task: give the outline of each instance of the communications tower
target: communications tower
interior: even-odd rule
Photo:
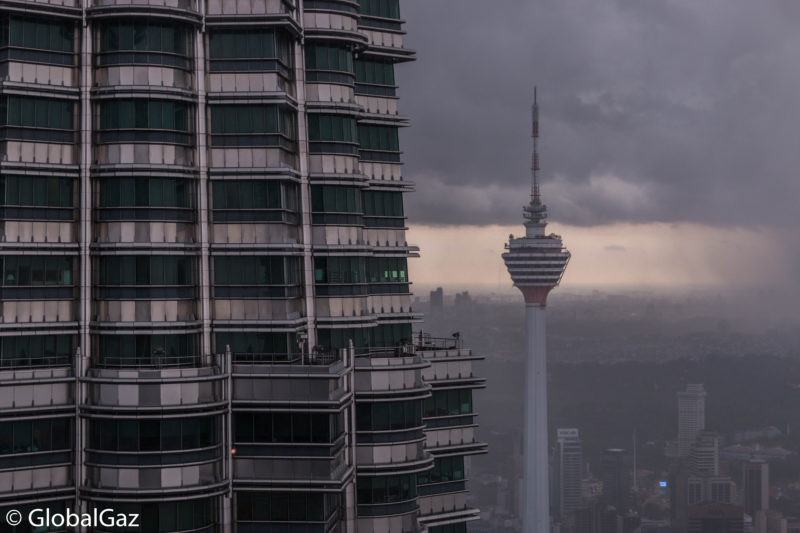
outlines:
[[[546,326],[546,301],[548,293],[559,284],[570,257],[559,235],[545,233],[547,210],[541,199],[538,180],[539,169],[538,141],[539,133],[538,106],[535,87],[532,111],[532,126],[533,150],[531,171],[532,183],[530,202],[523,208],[525,236],[516,238],[512,234],[502,256],[514,284],[523,294],[526,304],[526,335],[524,429],[524,442],[523,533],[550,533],[548,465],[549,450],[548,441],[547,402]]]

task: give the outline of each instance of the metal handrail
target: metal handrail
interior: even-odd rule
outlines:
[[[21,357],[15,358],[8,358],[4,357],[0,358],[0,370],[9,369],[17,369],[40,368],[46,367],[69,366],[72,364],[72,356],[62,355],[64,356],[48,356],[28,358]]]

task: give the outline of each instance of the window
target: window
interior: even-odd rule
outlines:
[[[212,181],[212,197],[213,209],[217,210],[224,209],[279,209],[283,208],[297,210],[297,186],[291,182],[282,184],[278,181],[250,180],[230,180],[228,181]]]
[[[89,429],[90,446],[96,450],[113,451],[136,451],[145,452],[174,451],[209,447],[219,444],[217,426],[215,417],[189,417],[178,419],[116,419],[90,420]]]
[[[133,177],[129,178],[104,178],[99,181],[99,197],[100,207],[148,207],[179,208],[190,208],[194,205],[193,198],[194,188],[191,180],[177,178]]]
[[[312,211],[320,213],[363,213],[361,190],[356,187],[343,186],[311,185],[312,205]]]
[[[356,403],[356,426],[358,431],[379,431],[398,430],[418,427],[423,425],[422,420],[422,400],[408,400],[410,401],[367,403]]]
[[[12,175],[0,175],[0,205],[13,206],[40,207],[55,207],[72,208],[74,200],[73,192],[75,180],[70,178]]]
[[[282,356],[287,359],[290,353],[298,352],[297,342],[293,333],[272,333],[238,332],[236,333],[217,333],[215,337],[215,344],[218,353],[225,353],[225,346],[230,346],[234,361],[246,362],[257,361],[259,355],[276,356]]]
[[[0,118],[3,126],[12,126],[32,128],[70,130],[74,130],[73,115],[74,105],[72,101],[56,99],[36,97],[10,95],[3,96],[0,105]]]
[[[190,285],[194,283],[193,258],[181,256],[101,256],[99,260],[99,285],[150,285],[157,286],[180,285]]]
[[[348,347],[351,338],[356,348],[378,347],[382,348],[399,346],[402,342],[410,342],[412,333],[411,324],[383,324],[372,328],[355,328],[319,329],[317,342],[327,351]]]
[[[393,63],[375,60],[360,59],[355,61],[355,65],[356,83],[361,84],[389,86],[395,87],[394,68]]]
[[[408,283],[407,262],[407,258],[387,257],[375,257],[373,258],[368,258],[366,264],[368,281],[371,283]]]
[[[147,99],[120,99],[116,100],[101,101],[99,105],[100,117],[99,130],[120,130],[133,129],[156,130],[167,130],[185,132],[189,131],[189,112],[190,105],[186,102],[169,100]]]
[[[188,35],[185,26],[155,20],[127,18],[104,23],[100,26],[100,52],[135,51],[160,52],[186,56]]]
[[[68,450],[72,449],[72,420],[68,418],[6,422],[0,423],[0,456],[12,454],[20,454],[38,452]]]
[[[359,141],[362,150],[379,151],[391,151],[395,152],[399,151],[398,127],[360,124],[358,128],[359,134]]]
[[[305,62],[307,70],[337,71],[339,72],[354,73],[353,55],[351,50],[347,47],[342,45],[310,44],[305,47]]]
[[[234,438],[237,443],[330,443],[342,436],[344,425],[343,414],[275,412],[258,412],[254,413],[235,413],[234,418]]]
[[[371,504],[392,503],[411,500],[417,497],[417,478],[416,474],[404,474],[400,475],[373,477],[358,476],[356,484],[357,488],[357,501],[359,505],[364,504]]]
[[[385,18],[398,19],[400,18],[399,7],[399,0],[359,0],[361,14],[371,16]]]
[[[211,124],[211,134],[280,134],[292,139],[296,138],[295,113],[290,109],[275,105],[232,105],[227,104],[210,106]]]
[[[236,520],[240,522],[258,521],[263,522],[320,522],[325,521],[337,511],[340,505],[340,497],[339,493],[265,492],[236,492]]]
[[[73,273],[73,258],[68,256],[0,256],[0,265],[2,265],[3,278],[0,285],[5,287],[22,286],[40,286],[49,285],[72,286],[74,282]]]
[[[300,280],[300,259],[296,257],[264,256],[257,257],[253,256],[218,256],[213,258],[214,264],[214,284],[219,285],[271,285],[298,284]]]
[[[75,348],[74,337],[70,335],[44,335],[32,336],[28,335],[0,337],[0,366],[5,367],[24,366],[45,366],[55,364],[68,364],[71,360]]]
[[[195,335],[188,334],[184,335],[100,335],[98,342],[94,344],[96,350],[95,355],[99,364],[110,367],[171,366],[191,365],[195,362],[197,354],[197,339]]]
[[[278,59],[286,66],[291,66],[291,52],[292,46],[289,36],[283,32],[277,32],[259,28],[257,29],[213,30],[209,35],[209,56],[211,60],[250,59]]]
[[[457,415],[469,415],[473,414],[472,407],[472,391],[469,389],[452,389],[450,390],[434,390],[430,398],[425,399],[424,406],[424,417],[456,416]]]
[[[308,130],[309,141],[342,142],[349,143],[353,143],[357,142],[355,118],[345,115],[323,114],[308,114]]]
[[[371,329],[372,340],[373,346],[380,347],[392,347],[397,346],[403,343],[410,343],[412,337],[411,324],[381,324]]]
[[[31,18],[13,15],[3,17],[0,21],[0,47],[9,46],[13,47],[69,53],[74,52],[74,26],[72,22],[64,22],[42,17]]]
[[[363,193],[363,198],[364,212],[366,216],[379,217],[404,217],[402,192],[377,191],[365,190]]]
[[[459,481],[464,480],[464,463],[463,456],[452,456],[448,457],[435,457],[433,469],[420,474],[418,480],[420,485],[453,481]]]
[[[317,341],[318,345],[322,346],[324,351],[328,352],[339,349],[348,347],[351,340],[356,348],[364,348],[370,346],[370,341],[369,328],[342,328],[338,329],[318,329],[318,336]]]
[[[358,284],[366,282],[365,273],[365,258],[361,257],[318,257],[314,259],[315,277],[315,282],[323,284],[332,283]]]

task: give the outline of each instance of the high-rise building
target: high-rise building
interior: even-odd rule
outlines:
[[[674,474],[670,481],[672,488],[671,512],[673,529],[678,533],[686,532],[689,527],[689,511],[694,506],[716,504],[732,504],[736,499],[736,486],[732,479],[724,474],[720,467],[719,454],[721,437],[718,433],[704,430],[698,432],[688,460],[684,459],[675,467]]]
[[[475,435],[472,389],[483,385],[470,366],[478,357],[455,343],[413,337],[407,259],[417,252],[406,240],[403,194],[411,189],[403,177],[398,132],[408,121],[398,113],[394,65],[415,58],[404,46],[399,0],[7,0],[0,3],[0,295],[0,511],[41,506],[56,511],[108,508],[142,515],[141,531],[246,532],[263,531],[421,531],[462,531],[477,512],[466,505],[463,456],[486,451]]]
[[[580,506],[582,498],[583,458],[582,445],[578,429],[573,428],[557,429],[556,434],[557,439],[554,460],[554,492],[556,499],[554,507],[557,517],[561,520],[565,520],[574,510]]]
[[[744,464],[744,509],[747,514],[754,517],[757,511],[765,510],[769,510],[769,465],[766,461],[758,460],[751,460]]]
[[[720,476],[720,468],[719,455],[720,451],[721,437],[717,432],[703,430],[697,432],[697,436],[689,454],[691,471],[693,475],[700,476]]]
[[[434,291],[430,291],[429,308],[429,314],[432,316],[441,316],[444,311],[444,296],[443,289],[440,287]]]
[[[620,515],[624,515],[627,511],[630,503],[630,498],[632,482],[631,468],[628,453],[623,449],[617,448],[605,449],[602,456],[601,471],[601,476],[603,483],[603,499],[608,505],[613,506]]]
[[[514,284],[523,294],[526,304],[526,329],[524,427],[524,507],[523,526],[525,533],[550,533],[549,486],[549,452],[547,414],[546,307],[548,293],[558,285],[566,268],[570,255],[564,247],[560,236],[545,233],[547,210],[541,198],[538,180],[539,165],[538,148],[538,108],[535,89],[532,112],[533,130],[532,184],[530,202],[523,210],[525,221],[525,236],[517,238],[511,237],[502,256]]]
[[[705,429],[705,401],[706,393],[702,384],[688,384],[685,391],[677,392],[678,406],[678,457],[684,457],[688,456],[695,441],[698,431]]]

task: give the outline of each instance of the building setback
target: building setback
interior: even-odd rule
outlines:
[[[142,515],[142,532],[318,531],[323,532],[462,532],[478,512],[466,506],[464,456],[487,451],[476,437],[472,390],[484,386],[470,366],[479,357],[457,343],[414,334],[407,258],[418,255],[406,240],[403,195],[412,189],[403,177],[398,132],[408,121],[398,113],[394,65],[415,58],[405,47],[398,0],[4,0],[0,2],[0,300],[0,513],[44,506],[56,512],[109,508]]]

